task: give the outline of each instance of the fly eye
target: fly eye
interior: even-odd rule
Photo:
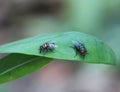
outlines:
[[[86,51],[83,50],[80,52],[84,53]]]

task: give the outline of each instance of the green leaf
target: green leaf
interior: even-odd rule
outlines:
[[[112,51],[110,47],[109,47],[104,43],[100,40],[95,37],[91,36],[90,35],[79,32],[63,32],[59,33],[55,33],[51,34],[40,35],[33,37],[18,41],[14,42],[1,46],[0,47],[0,53],[21,53],[30,55],[43,56],[49,58],[59,59],[66,60],[71,60],[87,62],[92,63],[102,63],[111,64],[115,64],[116,59],[115,56],[114,52]],[[52,52],[50,52],[50,51],[45,54],[44,55],[39,53],[39,47],[43,44],[49,41],[53,41],[58,47]],[[84,59],[79,53],[76,57],[76,53],[75,49],[71,48],[73,47],[73,41],[80,41],[84,44],[86,48],[88,53],[86,55]]]
[[[17,79],[18,78],[30,73],[38,69],[43,67],[44,65],[48,64],[51,60],[51,59],[40,57],[31,55],[17,54],[11,54],[9,55],[4,58],[0,60],[0,83],[2,83]]]

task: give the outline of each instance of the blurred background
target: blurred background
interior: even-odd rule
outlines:
[[[95,36],[101,39],[109,45],[113,49],[116,54],[117,58],[117,65],[115,66],[100,64],[92,64],[76,62],[63,61],[55,60],[49,64],[45,67],[38,71],[26,76],[11,82],[0,85],[0,92],[120,92],[120,62],[119,64],[120,58],[120,0],[0,0],[0,45],[10,42],[24,38],[37,35],[37,34],[50,33],[64,31],[68,30],[69,31],[78,31],[87,33]],[[4,55],[0,55],[1,58]]]

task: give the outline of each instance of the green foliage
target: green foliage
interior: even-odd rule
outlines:
[[[53,59],[68,60],[80,61],[85,62],[94,63],[115,64],[115,56],[113,51],[104,43],[100,40],[99,40],[95,37],[79,32],[64,32],[62,33],[56,33],[52,34],[40,35],[22,40],[14,42],[0,46],[0,53],[13,53],[4,58],[0,60],[0,83],[1,83],[16,79],[17,78],[32,72],[36,70],[49,63]],[[54,51],[50,51],[45,53],[46,54],[41,54],[39,51],[39,47],[43,44],[49,41],[54,42],[57,46]],[[81,54],[79,52],[76,57],[76,51],[74,48],[73,41],[81,41],[85,46],[87,50],[87,53],[85,57],[83,58]],[[52,59],[50,59],[51,57]],[[19,54],[16,54],[17,53]]]
[[[2,83],[10,81],[18,78],[25,75],[30,73],[38,69],[43,67],[44,65],[48,64],[51,60],[51,59],[40,57],[32,55],[16,54],[11,54],[9,55],[4,58],[0,60],[0,83]]]
[[[105,44],[100,40],[94,37],[83,33],[77,32],[64,32],[62,33],[58,33],[43,35],[41,35],[33,37],[18,41],[14,42],[1,46],[0,47],[0,53],[19,53],[31,55],[42,56],[49,58],[62,59],[67,60],[71,60],[87,62],[94,63],[106,63],[113,64],[115,60],[115,57],[113,51]],[[88,52],[88,55],[87,53],[84,59],[81,55],[74,56],[77,55],[74,53],[76,53],[75,49],[71,48],[73,47],[73,42],[71,41],[81,41],[85,46]],[[45,43],[49,41],[50,41],[54,42],[58,47],[52,52],[49,52],[45,54],[44,55],[39,53],[39,49],[40,45],[44,44]]]

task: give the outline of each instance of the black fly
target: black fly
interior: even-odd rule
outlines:
[[[55,43],[48,41],[50,42],[47,42],[40,46],[39,51],[40,49],[40,53],[48,52],[49,51],[53,51],[56,47]]]
[[[78,41],[74,43],[73,42],[74,46],[75,50],[76,48],[76,56],[78,51],[83,57],[84,58],[87,53],[87,49],[86,49],[84,44]]]

